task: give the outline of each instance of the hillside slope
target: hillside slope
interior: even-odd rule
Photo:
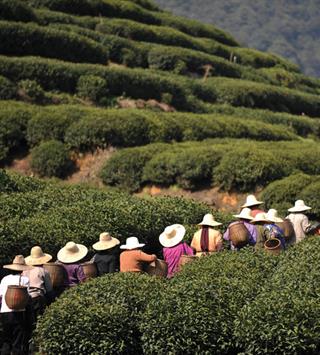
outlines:
[[[318,0],[279,1],[275,0],[265,0],[254,2],[247,0],[230,0],[226,1],[210,0],[156,0],[157,4],[177,14],[202,21],[206,23],[213,23],[234,35],[239,42],[258,49],[279,54],[293,61],[301,67],[303,72],[309,75],[320,76],[320,29],[319,25],[320,19],[320,9]]]

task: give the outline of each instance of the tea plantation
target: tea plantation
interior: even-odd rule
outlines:
[[[313,207],[311,219],[318,220],[320,211],[319,185],[320,167],[320,80],[303,75],[296,65],[282,57],[243,47],[230,35],[211,25],[176,16],[161,9],[149,0],[0,0],[0,167],[9,169],[0,171],[0,264],[8,263],[17,254],[27,254],[36,243],[53,255],[69,240],[91,246],[104,229],[123,242],[132,235],[147,243],[147,251],[159,253],[159,235],[168,224],[180,223],[186,226],[189,241],[203,215],[211,211],[210,206],[181,198],[164,197],[143,199],[131,195],[147,186],[174,187],[195,191],[210,187],[223,192],[260,193],[268,208],[276,207],[283,216],[296,199],[300,198]],[[173,280],[168,282],[143,276],[114,275],[91,281],[67,292],[49,308],[40,321],[34,339],[42,354],[138,353],[153,354],[264,353],[319,354],[319,303],[316,299],[319,289],[319,239],[311,239],[275,258],[245,250],[239,253],[224,252],[190,265]],[[82,158],[97,151],[106,150],[111,153],[101,165],[98,178],[105,186],[99,189],[86,185],[68,185],[59,180],[72,178]],[[17,165],[17,161],[37,178],[24,177],[8,171]],[[214,210],[215,217],[226,227],[233,216]]]

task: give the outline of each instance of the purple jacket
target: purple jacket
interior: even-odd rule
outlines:
[[[194,255],[194,253],[193,249],[184,242],[182,242],[177,245],[173,247],[165,247],[163,248],[163,252],[164,260],[167,262],[168,266],[168,273],[167,277],[169,278],[173,276],[176,271],[177,273],[177,268],[179,263],[180,257],[183,255]]]
[[[76,285],[86,280],[86,278],[83,269],[81,265],[76,263],[71,264],[61,263],[59,262],[60,265],[64,267],[65,271],[66,271],[67,277],[64,284],[64,287],[71,287]]]

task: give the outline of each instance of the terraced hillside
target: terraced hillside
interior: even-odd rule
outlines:
[[[185,189],[197,189],[206,186],[219,187],[223,190],[248,192],[266,187],[270,182],[301,172],[310,175],[320,175],[318,141],[320,132],[320,80],[303,75],[297,66],[280,57],[240,46],[232,37],[215,27],[164,12],[148,0],[25,0],[0,0],[0,163],[8,166],[17,155],[31,153],[31,169],[40,176],[55,176],[64,178],[73,173],[78,155],[115,146],[118,150],[104,165],[100,175],[103,183],[138,192],[144,185],[179,186]]]

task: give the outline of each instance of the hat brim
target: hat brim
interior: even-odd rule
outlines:
[[[206,223],[202,222],[197,225],[201,226],[209,226],[214,227],[223,225],[222,224],[222,223],[214,221],[215,222],[210,223]]]
[[[280,223],[284,221],[283,219],[278,217],[273,217],[275,218],[270,218],[270,221],[274,223]]]
[[[164,232],[159,236],[159,240],[160,244],[164,247],[173,247],[179,244],[183,239],[186,232],[185,228],[181,225],[180,225],[176,227],[177,231],[176,236],[172,238],[168,238],[166,233]]]
[[[300,206],[302,207],[293,207],[287,210],[290,212],[301,212],[306,211],[311,209],[311,207],[307,206],[302,206],[304,207]]]
[[[257,223],[261,222],[268,223],[273,222],[273,221],[265,219],[256,219],[258,220],[252,219],[250,223],[254,224]]]
[[[32,268],[31,266],[19,264],[7,264],[9,265],[4,265],[3,268],[6,269],[12,270],[15,271],[24,271],[31,270]]]
[[[253,217],[247,216],[237,215],[233,215],[233,217],[237,218],[246,219],[252,221],[253,219]]]
[[[36,266],[38,265],[42,265],[48,262],[52,259],[52,256],[49,254],[44,254],[44,256],[39,258],[35,258],[31,257],[31,255],[25,258],[25,261],[27,265]]]
[[[122,245],[121,244],[120,249],[130,250],[138,248],[141,248],[146,245],[143,243],[139,243],[135,245],[126,245],[128,244]]]
[[[249,204],[245,203],[245,204],[240,207],[242,208],[251,207],[260,205],[264,203],[263,201],[257,201],[254,203],[247,203]]]
[[[107,250],[112,248],[120,244],[120,241],[117,239],[112,237],[111,241],[107,241],[103,242],[100,241],[92,245],[93,249],[98,251]]]
[[[73,263],[79,261],[87,255],[88,251],[87,247],[81,244],[75,244],[77,245],[79,250],[78,252],[71,255],[67,251],[64,246],[59,252],[58,251],[57,258],[58,260],[63,263]]]

